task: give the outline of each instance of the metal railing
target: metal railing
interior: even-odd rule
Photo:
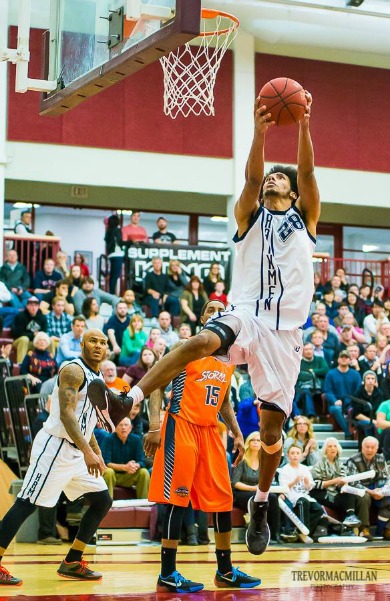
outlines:
[[[329,281],[339,268],[344,268],[349,282],[358,284],[360,286],[364,283],[369,285],[372,288],[379,284],[383,285],[385,289],[385,293],[389,295],[390,283],[390,258],[385,260],[367,260],[343,258],[336,258],[323,255],[314,255],[314,270],[320,273],[322,283]]]
[[[43,269],[44,259],[51,258],[55,260],[57,252],[60,250],[60,238],[52,236],[38,235],[22,236],[12,233],[4,233],[4,238],[3,255],[5,259],[7,250],[14,249],[17,251],[20,263],[24,265],[33,278],[37,270]]]

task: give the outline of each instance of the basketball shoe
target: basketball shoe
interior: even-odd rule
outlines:
[[[250,576],[239,570],[239,567],[235,568],[233,567],[231,572],[226,574],[222,574],[218,571],[217,571],[214,579],[214,583],[217,588],[253,588],[261,584],[261,579]]]
[[[0,585],[10,585],[19,586],[22,584],[22,580],[12,576],[7,569],[0,565]]]
[[[101,379],[96,379],[89,383],[87,393],[90,401],[96,411],[97,416],[102,428],[109,432],[114,432],[116,427],[123,418],[128,416],[133,404],[133,399],[127,395],[126,391],[118,395],[112,392]]]
[[[194,582],[185,578],[178,572],[174,571],[172,574],[166,577],[162,577],[160,573],[157,583],[156,592],[161,593],[167,592],[178,593],[190,593],[197,592],[203,589],[204,585],[200,583]]]
[[[63,560],[57,572],[61,577],[80,580],[85,580],[96,581],[102,579],[102,574],[98,572],[93,571],[88,567],[88,563],[82,559],[81,561],[69,562],[69,563]]]
[[[270,537],[270,532],[267,520],[267,512],[269,505],[268,501],[266,502],[255,502],[253,497],[251,497],[248,502],[248,511],[250,516],[250,520],[248,526],[245,537],[247,547],[250,553],[257,555],[262,554],[266,549],[269,543]]]

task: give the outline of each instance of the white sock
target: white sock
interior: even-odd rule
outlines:
[[[265,502],[267,501],[269,496],[269,492],[262,492],[257,486],[257,490],[254,499],[255,502]]]
[[[132,387],[130,392],[130,396],[134,401],[133,405],[135,406],[144,400],[144,394],[142,390],[137,386],[133,386],[135,387]]]

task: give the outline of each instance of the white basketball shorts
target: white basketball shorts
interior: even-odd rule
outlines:
[[[258,317],[244,309],[235,308],[231,311],[221,313],[208,321],[205,327],[213,331],[220,321],[232,330],[236,338],[228,350],[227,355],[216,355],[218,359],[236,365],[247,364],[252,386],[258,399],[279,407],[288,418],[291,412],[296,383],[300,369],[303,342],[302,341],[302,330],[270,330]]]
[[[102,476],[96,478],[88,473],[83,453],[64,439],[56,437],[40,430],[33,443],[29,467],[24,479],[22,487],[18,497],[27,500],[39,506],[50,507],[55,506],[62,491],[66,494],[67,498],[72,501],[86,493],[107,490],[107,486]]]

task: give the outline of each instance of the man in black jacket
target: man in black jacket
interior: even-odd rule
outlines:
[[[352,399],[352,416],[354,423],[358,430],[360,446],[364,437],[375,435],[375,428],[372,421],[380,404],[385,400],[382,392],[378,387],[378,381],[376,373],[372,370],[366,370],[363,375],[363,383],[360,389]]]
[[[28,351],[33,349],[33,340],[36,333],[40,331],[47,332],[47,320],[39,308],[39,302],[38,298],[31,295],[27,301],[26,309],[16,315],[12,327],[12,335],[14,339],[13,346],[16,350],[17,354],[17,361],[20,365]]]

